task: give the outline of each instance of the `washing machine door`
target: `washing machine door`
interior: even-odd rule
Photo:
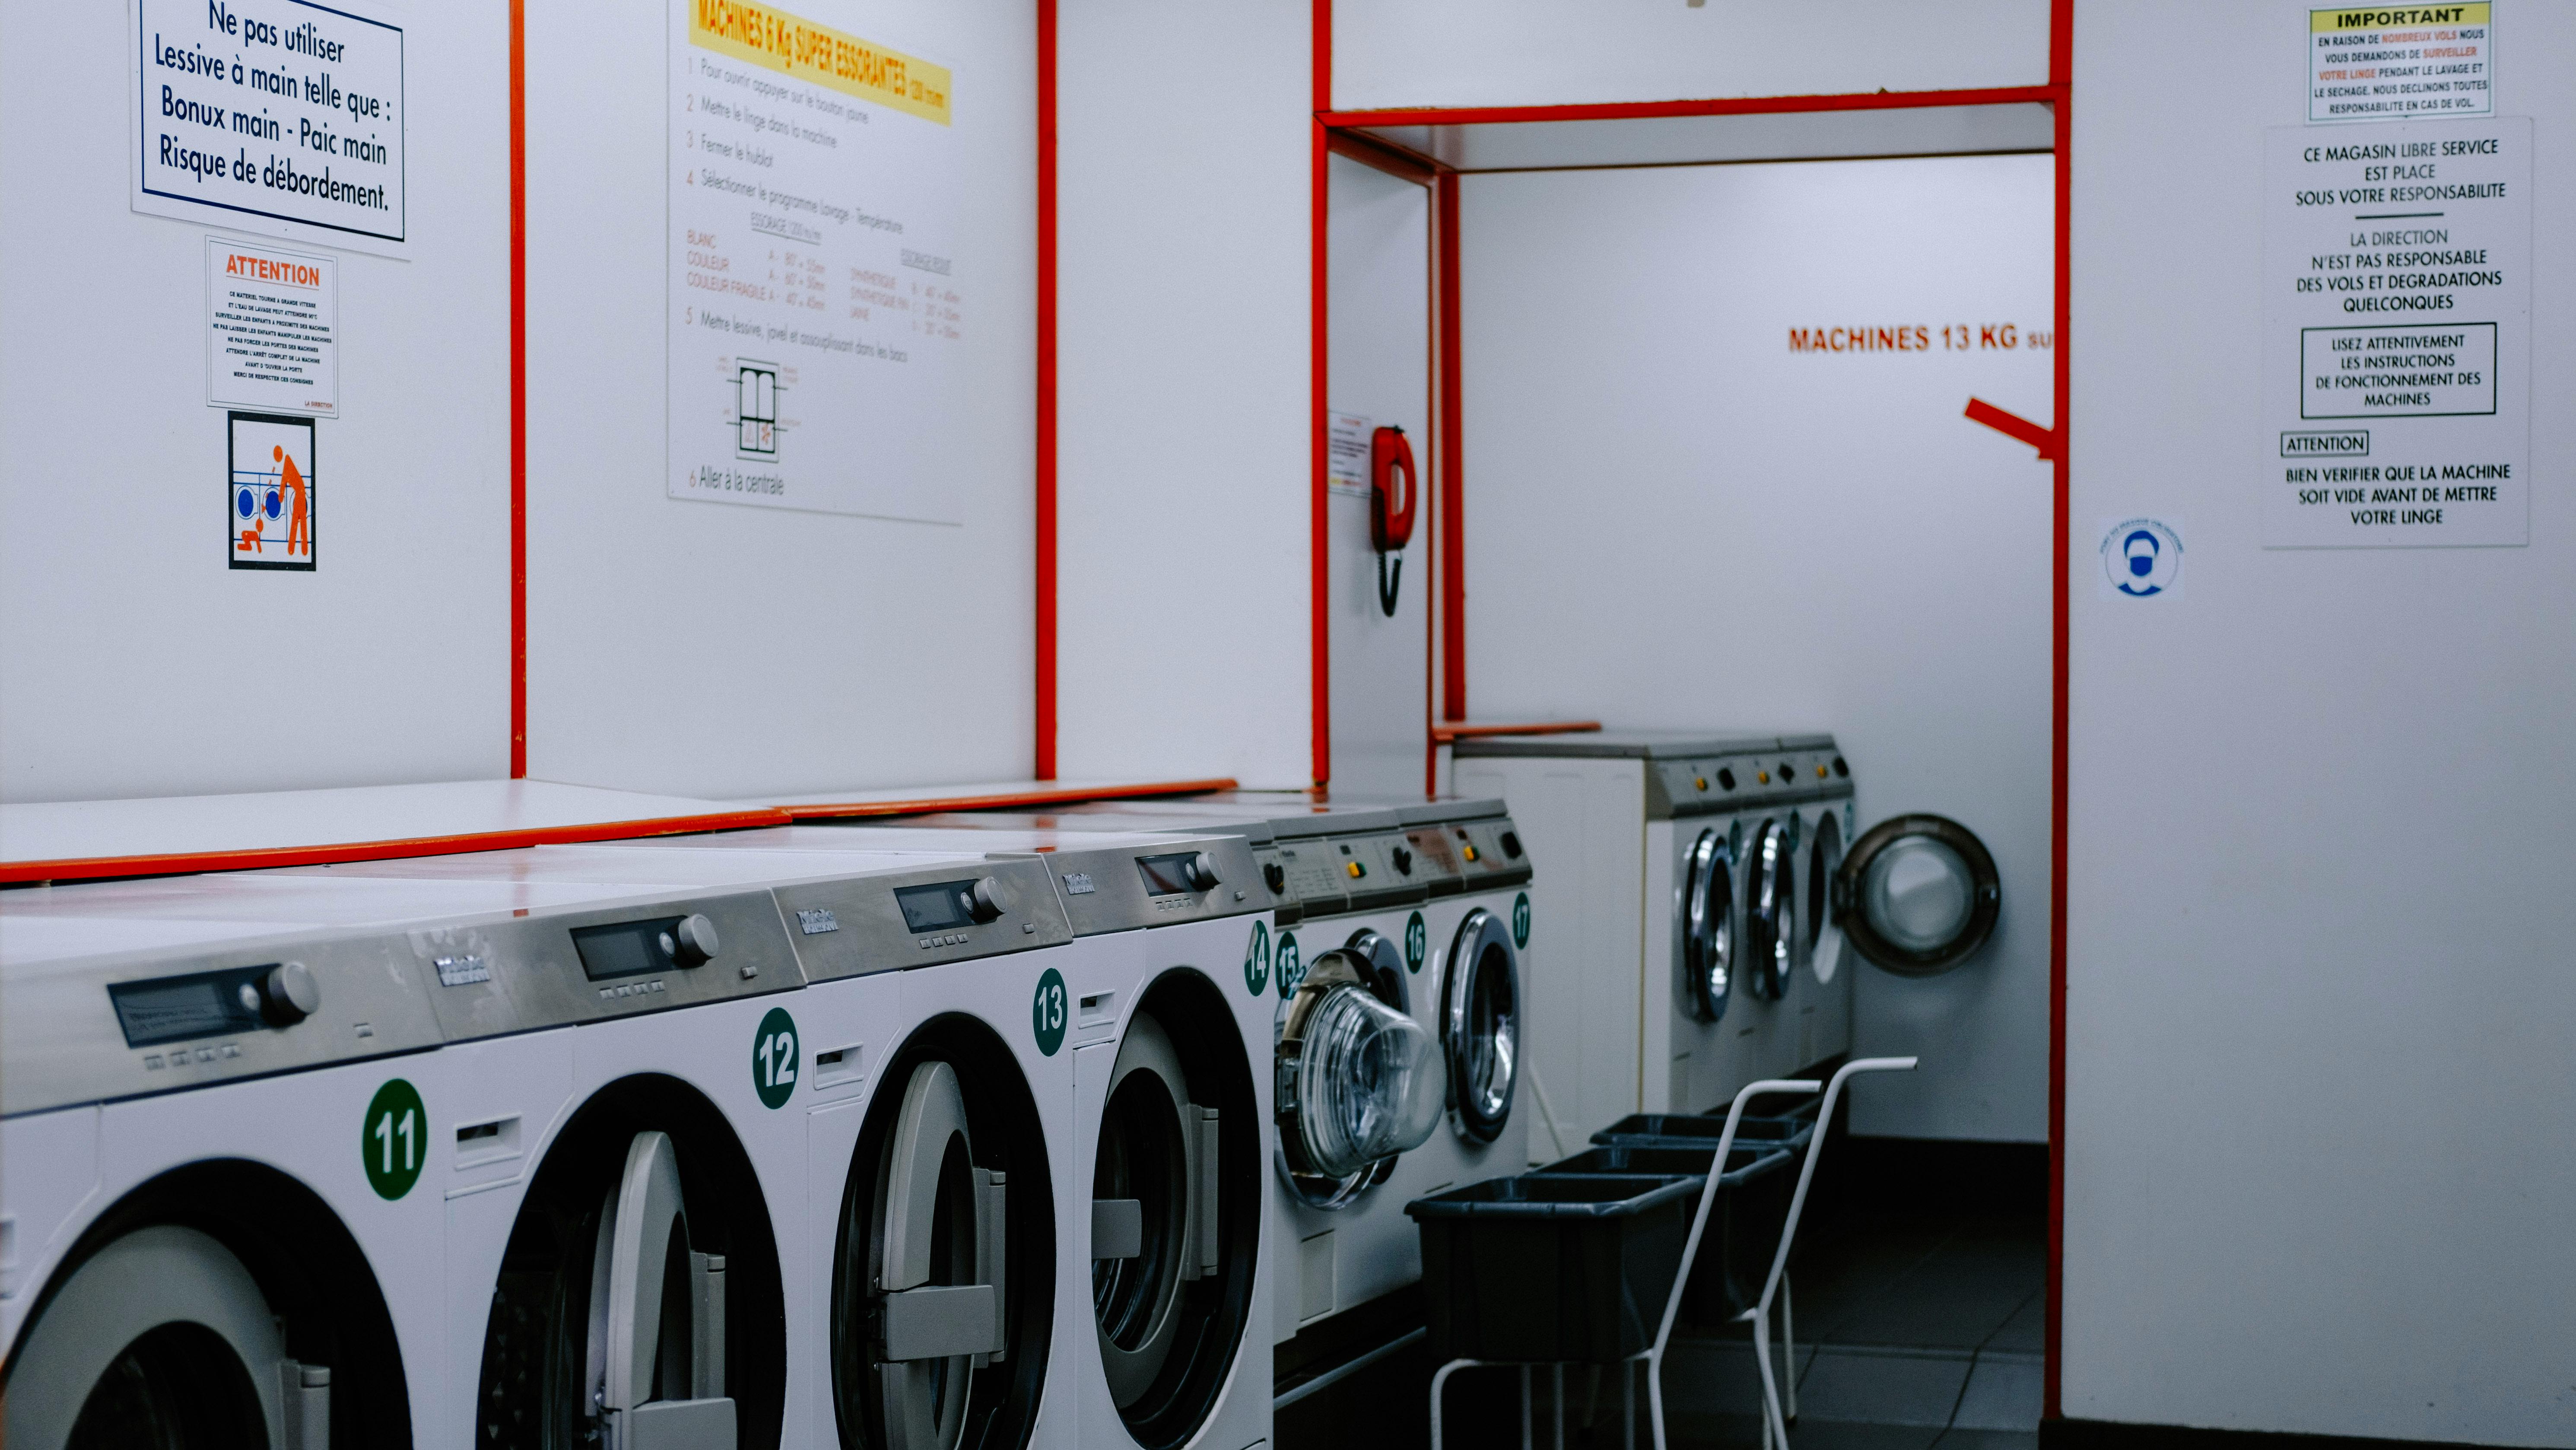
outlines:
[[[1519,995],[1517,962],[1508,925],[1493,913],[1480,907],[1470,912],[1456,933],[1446,963],[1440,1027],[1447,1068],[1450,1118],[1458,1134],[1475,1143],[1492,1143],[1508,1123],[1517,1079]]]
[[[1250,1067],[1230,1001],[1207,977],[1185,968],[1166,973],[1146,992],[1120,1041],[1107,1086],[1092,1176],[1091,1277],[1099,1346],[1112,1401],[1131,1440],[1143,1447],[1181,1446],[1200,1430],[1222,1395],[1249,1311],[1260,1227],[1261,1134]]]
[[[1005,1353],[1005,1175],[977,1166],[965,1098],[955,1066],[937,1057],[913,1065],[881,1160],[867,1226],[867,1318],[877,1327],[874,1408],[880,1443],[888,1450],[953,1450],[962,1439],[977,1372]]]
[[[1679,907],[1682,947],[1678,987],[1680,1005],[1691,1019],[1713,1023],[1723,1018],[1733,989],[1737,950],[1735,926],[1734,869],[1728,833],[1715,828],[1701,830],[1687,857]]]
[[[1411,1012],[1403,953],[1397,942],[1370,928],[1362,928],[1354,933],[1344,948],[1362,962],[1368,987],[1380,1001],[1400,1012]]]
[[[1819,809],[1808,851],[1805,957],[1818,983],[1830,983],[1838,972],[1845,936],[1834,911],[1833,895],[1844,854],[1843,830],[1835,808],[1830,802]]]
[[[1876,965],[1898,975],[1929,976],[1948,971],[1970,958],[1992,935],[1999,913],[2001,886],[1993,858],[1973,832],[1944,816],[1918,814],[1895,817],[1874,826],[1855,842],[1836,875],[1833,896],[1837,918],[1851,946]]]
[[[1283,1181],[1300,1200],[1320,1209],[1344,1207],[1379,1178],[1393,1157],[1427,1140],[1446,1108],[1447,1076],[1438,1041],[1415,1020],[1376,996],[1369,962],[1345,947],[1318,956],[1276,1018],[1274,1054],[1278,1164]]]
[[[28,1450],[155,1450],[214,1445],[290,1450],[328,1437],[328,1371],[300,1365],[286,1356],[274,1310],[242,1261],[215,1238],[189,1226],[156,1225],[121,1236],[84,1261],[61,1286],[11,1360],[5,1402],[5,1443]]]
[[[1746,915],[1744,975],[1747,986],[1759,997],[1777,1001],[1785,994],[1797,949],[1795,862],[1798,840],[1798,822],[1794,813],[1762,820],[1747,843],[1744,876]]]
[[[724,1393],[725,1259],[690,1249],[677,1150],[666,1133],[648,1130],[630,1140],[622,1172],[602,1203],[594,1245],[584,1382],[607,1450],[668,1446],[731,1450],[737,1440],[734,1404]]]

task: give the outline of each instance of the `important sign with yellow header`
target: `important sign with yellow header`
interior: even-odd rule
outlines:
[[[947,69],[753,0],[689,0],[689,42],[705,49],[943,124],[948,124],[951,78]]]
[[[2320,123],[2483,116],[2492,114],[2493,41],[2491,3],[2323,9],[2310,10],[2308,121]]]

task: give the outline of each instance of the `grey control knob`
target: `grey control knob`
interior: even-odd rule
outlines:
[[[287,962],[270,969],[262,981],[260,994],[262,1016],[273,1025],[286,1026],[302,1021],[318,1010],[320,998],[319,987],[309,970],[300,962]]]
[[[1012,892],[997,878],[987,876],[976,881],[968,894],[968,908],[973,920],[979,923],[988,923],[997,919],[1007,911],[1012,902]]]
[[[676,945],[675,958],[682,967],[695,967],[715,957],[719,950],[719,938],[714,924],[705,914],[692,914],[679,922],[673,929],[672,934]]]
[[[1207,852],[1197,852],[1183,866],[1183,875],[1186,882],[1193,890],[1202,891],[1211,890],[1221,883],[1214,858]]]

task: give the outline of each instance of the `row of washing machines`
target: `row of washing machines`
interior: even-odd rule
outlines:
[[[962,815],[0,892],[0,1316],[7,1441],[19,1446],[252,1445],[1079,1447],[1238,1450],[1269,1438],[1275,1345],[1419,1277],[1409,1199],[1520,1168],[1596,1126],[1549,1115],[1530,1057],[1562,995],[1638,999],[1619,940],[1564,936],[1561,968],[1534,969],[1531,846],[1498,798],[1380,805],[1249,793],[1021,815]],[[1849,791],[1827,742],[1793,758],[1820,810],[1775,844],[1681,832],[1673,1021],[1740,1029],[1754,1010],[1727,1002],[1772,909],[1744,872],[1816,837]],[[1707,1030],[1707,1067],[1674,1070],[1671,1105],[1723,1097],[1724,1075],[1824,1059],[1848,1047],[1848,973],[1784,1046]],[[1811,936],[1778,962],[1831,988],[1832,956]],[[1565,836],[1570,869],[1598,844]]]
[[[1521,1164],[1510,1129],[1528,866],[1500,803],[1312,811],[1296,795],[1040,822],[978,818],[872,829],[823,826],[8,891],[0,895],[0,1307],[7,1441],[18,1446],[244,1445],[1245,1447],[1269,1438],[1272,1353],[1309,1307],[1367,1296],[1417,1273],[1405,1197]]]

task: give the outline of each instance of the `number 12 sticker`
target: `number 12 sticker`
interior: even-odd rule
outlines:
[[[765,1107],[772,1109],[782,1108],[793,1094],[799,1065],[799,1036],[791,1015],[784,1008],[772,1008],[762,1019],[757,1030],[752,1057],[753,1081],[760,1100]]]

